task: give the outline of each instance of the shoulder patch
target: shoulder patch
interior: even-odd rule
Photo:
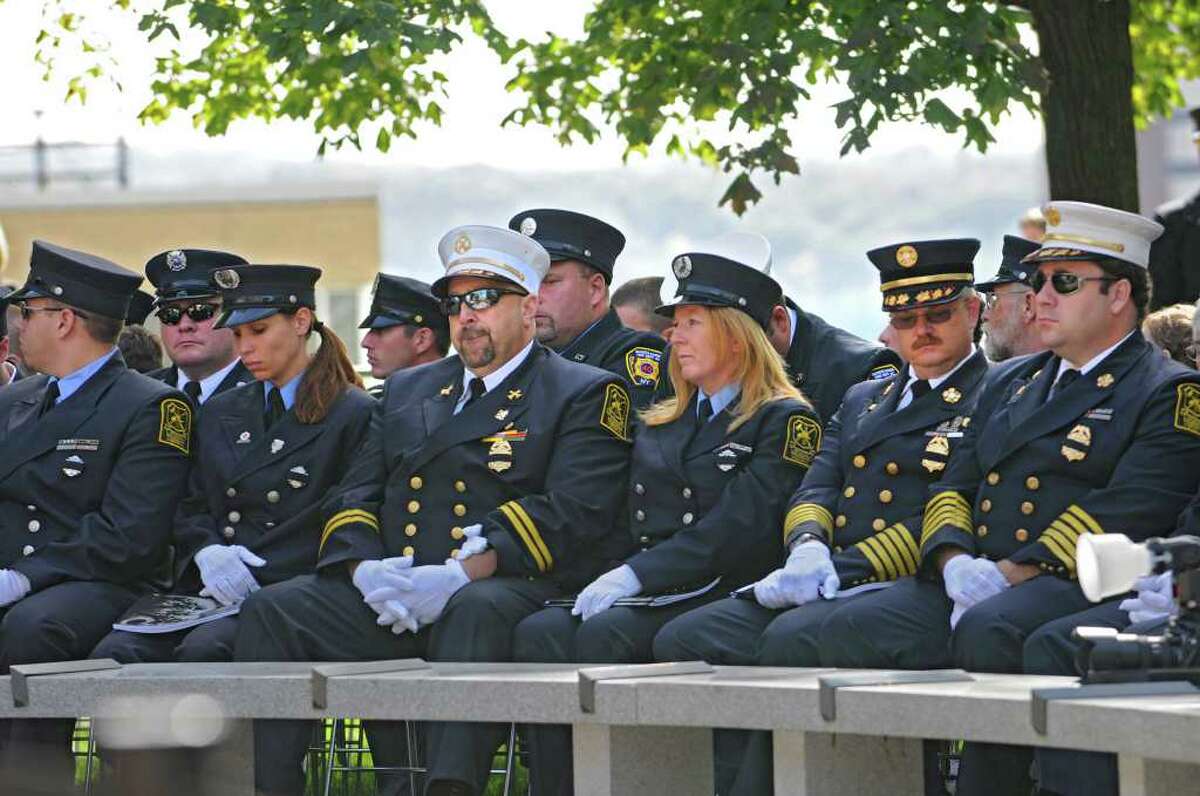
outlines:
[[[1174,415],[1174,425],[1176,429],[1189,433],[1196,436],[1200,436],[1200,385],[1193,383],[1185,383],[1177,386],[1177,396]]]
[[[784,460],[803,467],[810,466],[819,449],[822,437],[822,430],[819,422],[807,415],[801,414],[794,414],[788,418],[787,434],[782,455]]]
[[[625,358],[626,367],[631,383],[638,387],[655,387],[659,381],[662,352],[651,348],[638,346],[631,349],[626,353]]]
[[[630,412],[631,402],[628,393],[625,388],[617,384],[609,384],[606,388],[600,421],[600,425],[619,439],[626,441],[630,441]]]
[[[190,453],[190,446],[192,426],[192,408],[186,401],[174,398],[166,398],[160,404],[160,425],[158,433],[158,442],[165,445],[176,448],[186,455]]]
[[[883,380],[898,375],[899,370],[894,364],[886,364],[872,368],[868,376],[869,380]]]

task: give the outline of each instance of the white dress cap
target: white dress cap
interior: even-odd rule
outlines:
[[[1041,208],[1048,228],[1040,248],[1022,260],[1027,263],[1057,260],[1086,260],[1095,255],[1118,259],[1147,269],[1151,243],[1161,235],[1164,229],[1162,225],[1141,215],[1094,204],[1072,201],[1052,201]]]
[[[444,276],[432,284],[432,293],[444,297],[449,280],[456,276],[473,276],[502,279],[513,283],[532,294],[537,293],[541,282],[550,268],[550,257],[544,247],[534,239],[519,232],[504,228],[480,225],[468,225],[452,229],[440,241],[438,247],[439,256],[446,270]]]

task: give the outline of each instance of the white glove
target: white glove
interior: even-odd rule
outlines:
[[[965,610],[984,600],[996,595],[1007,589],[1010,585],[999,569],[996,563],[984,558],[974,558],[968,555],[959,555],[949,559],[942,571],[946,593],[956,605]]]
[[[1131,624],[1153,620],[1162,621],[1178,613],[1179,608],[1174,596],[1172,573],[1168,571],[1159,575],[1146,576],[1139,578],[1136,584],[1137,597],[1123,600],[1118,609],[1129,612]]]
[[[834,599],[840,586],[840,580],[831,559],[829,548],[819,541],[810,540],[797,545],[790,553],[784,567],[773,571],[753,586],[755,598],[764,608],[779,609],[815,601],[819,597]]]
[[[615,601],[621,598],[634,596],[641,592],[642,585],[633,569],[626,564],[604,573],[587,586],[577,597],[571,612],[585,620],[611,607]]]
[[[474,555],[482,554],[488,547],[488,542],[486,537],[482,535],[482,524],[473,524],[462,529],[465,538],[459,549],[459,554],[456,560],[460,562]]]
[[[458,560],[450,559],[443,565],[426,565],[408,569],[406,573],[407,583],[394,586],[384,586],[366,595],[367,602],[382,602],[390,606],[393,600],[399,602],[418,625],[432,624],[440,617],[448,601],[459,589],[471,582]]]
[[[265,560],[259,557],[243,546],[214,544],[202,548],[194,556],[204,587],[200,592],[200,596],[211,596],[223,605],[231,605],[242,601],[251,593],[258,590],[260,586],[247,566],[260,567],[266,564]]]
[[[18,601],[31,591],[31,583],[25,575],[17,571],[9,569],[0,569],[0,607],[9,605]]]
[[[393,632],[398,635],[407,630],[416,633],[417,623],[411,617],[406,607],[397,600],[373,600],[370,596],[384,588],[401,589],[411,584],[407,573],[411,572],[412,556],[388,558],[381,560],[365,560],[360,562],[355,569],[352,578],[353,583],[364,596],[364,601],[378,614],[377,623],[381,626],[391,626]]]

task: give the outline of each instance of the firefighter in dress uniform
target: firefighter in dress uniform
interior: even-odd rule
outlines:
[[[822,430],[815,412],[789,380],[782,361],[764,333],[772,310],[781,300],[781,289],[772,278],[749,266],[707,253],[688,253],[675,258],[672,268],[680,281],[676,300],[657,311],[674,318],[669,376],[676,396],[653,405],[638,426],[628,489],[628,521],[632,551],[580,593],[569,607],[550,607],[521,622],[514,633],[514,650],[517,661],[635,663],[651,661],[653,636],[663,624],[695,606],[710,601],[764,575],[777,559],[784,503],[816,455]],[[570,727],[538,726],[525,730],[531,746],[531,782],[535,794],[568,794],[573,791]],[[689,592],[703,589],[702,594],[666,607],[617,605],[620,598]]]
[[[130,300],[142,277],[102,258],[35,240],[28,280],[6,300],[19,308],[23,321],[23,352],[29,367],[43,374],[21,379],[0,391],[0,637],[0,672],[18,664],[85,659],[119,616],[134,602],[166,554],[172,512],[183,495],[193,443],[193,408],[182,393],[127,368],[115,346]],[[74,721],[54,719],[0,722],[5,787],[59,792],[70,788],[74,769],[68,740]]]
[[[235,655],[236,660],[369,660],[419,656],[442,661],[509,661],[513,626],[552,598],[576,591],[598,573],[603,562],[619,554],[622,542],[614,528],[628,471],[631,400],[625,383],[612,374],[559,357],[533,340],[538,284],[549,268],[549,256],[536,240],[505,229],[469,225],[450,231],[438,246],[447,273],[432,287],[442,300],[458,355],[426,366],[399,371],[389,377],[372,416],[371,427],[345,479],[327,498],[317,572],[251,593],[242,609]],[[480,794],[505,729],[495,725],[431,722],[426,729],[428,794]],[[302,763],[310,734],[307,722],[260,722],[255,731],[257,785],[266,793],[300,793],[303,789]]]
[[[448,322],[428,284],[411,278],[382,273],[377,275],[372,292],[370,311],[358,327],[367,330],[360,345],[365,349],[372,377],[382,380],[399,370],[437,361],[446,356],[450,343]],[[381,383],[371,388],[373,397],[381,396],[383,387]]]

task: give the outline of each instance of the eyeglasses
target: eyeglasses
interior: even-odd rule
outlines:
[[[953,317],[955,310],[954,304],[948,306],[938,307],[927,310],[923,313],[916,313],[905,315],[891,315],[889,323],[894,328],[898,330],[909,330],[915,327],[918,320],[924,318],[926,322],[932,325],[943,325]]]
[[[1022,296],[1029,292],[1026,288],[1009,292],[1001,293],[995,290],[983,292],[983,299],[985,307],[990,310],[994,308],[1002,297],[1009,296]]]
[[[1035,295],[1040,292],[1048,280],[1054,291],[1060,295],[1070,295],[1079,291],[1087,281],[1095,281],[1108,283],[1118,281],[1118,278],[1106,276],[1098,277],[1087,277],[1068,272],[1056,272],[1048,277],[1041,271],[1037,271],[1031,277],[1029,283]]]
[[[480,311],[488,309],[495,305],[506,295],[527,295],[519,291],[496,288],[478,288],[462,294],[448,295],[440,301],[442,312],[448,316],[454,316],[458,315],[464,302],[471,310]]]
[[[194,322],[202,322],[213,318],[219,309],[219,305],[214,303],[200,302],[184,307],[176,305],[167,305],[160,308],[157,313],[160,322],[169,326],[177,325],[185,314]]]
[[[19,312],[23,321],[28,321],[34,312],[57,312],[67,310],[71,311],[78,317],[85,319],[89,317],[84,313],[71,307],[62,306],[42,307],[31,307],[21,302],[18,306]]]
[[[1200,359],[1200,343],[1190,343],[1184,350],[1187,357],[1194,360]]]

